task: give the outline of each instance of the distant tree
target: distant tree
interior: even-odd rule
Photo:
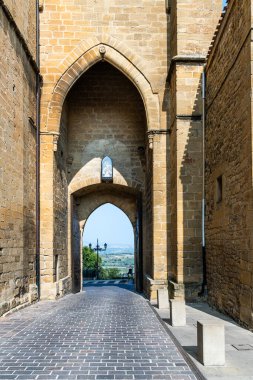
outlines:
[[[86,246],[84,246],[83,249],[83,266],[85,270],[96,270],[97,266],[97,253],[92,249]],[[98,269],[101,270],[102,262],[100,255],[98,257]]]
[[[117,268],[108,268],[108,277],[114,279],[121,278],[121,273],[119,269]]]
[[[122,277],[121,274],[120,270],[117,268],[102,268],[102,270],[100,272],[100,278],[103,279],[117,279]]]

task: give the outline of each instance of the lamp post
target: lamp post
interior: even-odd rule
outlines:
[[[97,254],[96,272],[97,274],[97,281],[99,278],[98,263],[99,252],[102,251],[106,251],[107,247],[107,245],[105,242],[104,247],[105,248],[101,248],[99,245],[98,238],[97,240],[97,245],[93,248],[92,249],[92,245],[90,242],[89,247],[91,249],[96,250]]]

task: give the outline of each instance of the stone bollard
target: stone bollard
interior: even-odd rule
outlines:
[[[198,356],[200,361],[203,365],[208,366],[221,366],[225,365],[225,338],[224,325],[222,322],[214,320],[202,320],[197,322],[197,334]]]
[[[185,301],[181,300],[176,300],[174,299],[169,301],[170,303],[170,317],[171,325],[176,327],[177,326],[185,326],[186,322],[186,316]]]
[[[161,309],[168,309],[169,307],[169,301],[168,292],[167,288],[163,288],[165,289],[158,289],[157,292],[157,300],[158,308]]]

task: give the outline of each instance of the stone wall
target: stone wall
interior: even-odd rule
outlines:
[[[3,0],[3,2],[7,7],[17,26],[21,33],[34,58],[36,55],[36,0]]]
[[[251,100],[252,82],[251,77],[252,53],[251,30],[251,12],[252,2],[248,0],[230,0],[227,11],[221,24],[207,63],[207,88],[206,163],[206,234],[208,297],[210,303],[219,309],[252,328],[253,324],[252,314],[253,306],[253,265],[252,206],[252,109]]]
[[[222,0],[204,0],[196,2],[192,0],[172,0],[172,12],[174,12],[173,22],[175,34],[171,34],[171,38],[177,37],[173,43],[174,46],[173,51],[173,56],[178,55],[186,55],[205,56],[209,47],[211,39],[218,23],[218,20],[222,10]]]
[[[59,1],[44,0],[44,7],[41,16],[41,50],[42,70],[46,87],[53,87],[61,74],[62,62],[73,53],[75,54],[81,53],[87,43],[96,40],[101,43],[109,43],[115,39],[119,49],[122,42],[132,53],[132,61],[136,60],[153,84],[155,88],[162,91],[165,83],[167,71],[167,19],[164,0],[132,0],[128,3],[115,0],[101,1],[80,0]],[[79,46],[78,53],[74,49]]]
[[[0,54],[1,58],[0,73],[1,82],[0,91],[0,157],[1,161],[0,182],[0,296],[0,315],[11,309],[30,302],[36,298],[35,283],[35,244],[36,240],[35,229],[35,187],[36,183],[35,174],[36,157],[35,153],[36,141],[36,130],[29,118],[34,121],[36,120],[36,110],[35,93],[36,75],[27,57],[26,48],[20,38],[21,34],[28,43],[28,33],[29,39],[30,52],[34,59],[35,49],[35,1],[24,1],[24,12],[18,12],[19,1],[8,1],[3,4],[10,6],[8,14],[0,4]],[[12,15],[16,23],[16,28],[8,16]]]

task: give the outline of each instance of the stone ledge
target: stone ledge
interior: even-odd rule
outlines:
[[[145,287],[146,291],[146,295],[148,299],[153,300],[157,300],[157,290],[166,288],[167,290],[168,284],[168,280],[166,279],[154,279],[147,275],[145,275],[145,281],[146,285]]]
[[[192,283],[185,283],[187,284],[182,283],[178,283],[171,280],[168,282],[169,296],[172,299],[184,299],[188,301],[195,301],[199,299],[198,295],[201,289],[201,283],[194,282]]]
[[[54,300],[63,296],[71,292],[72,288],[72,282],[71,277],[68,276],[62,279],[61,279],[57,282],[41,283],[41,300]]]

